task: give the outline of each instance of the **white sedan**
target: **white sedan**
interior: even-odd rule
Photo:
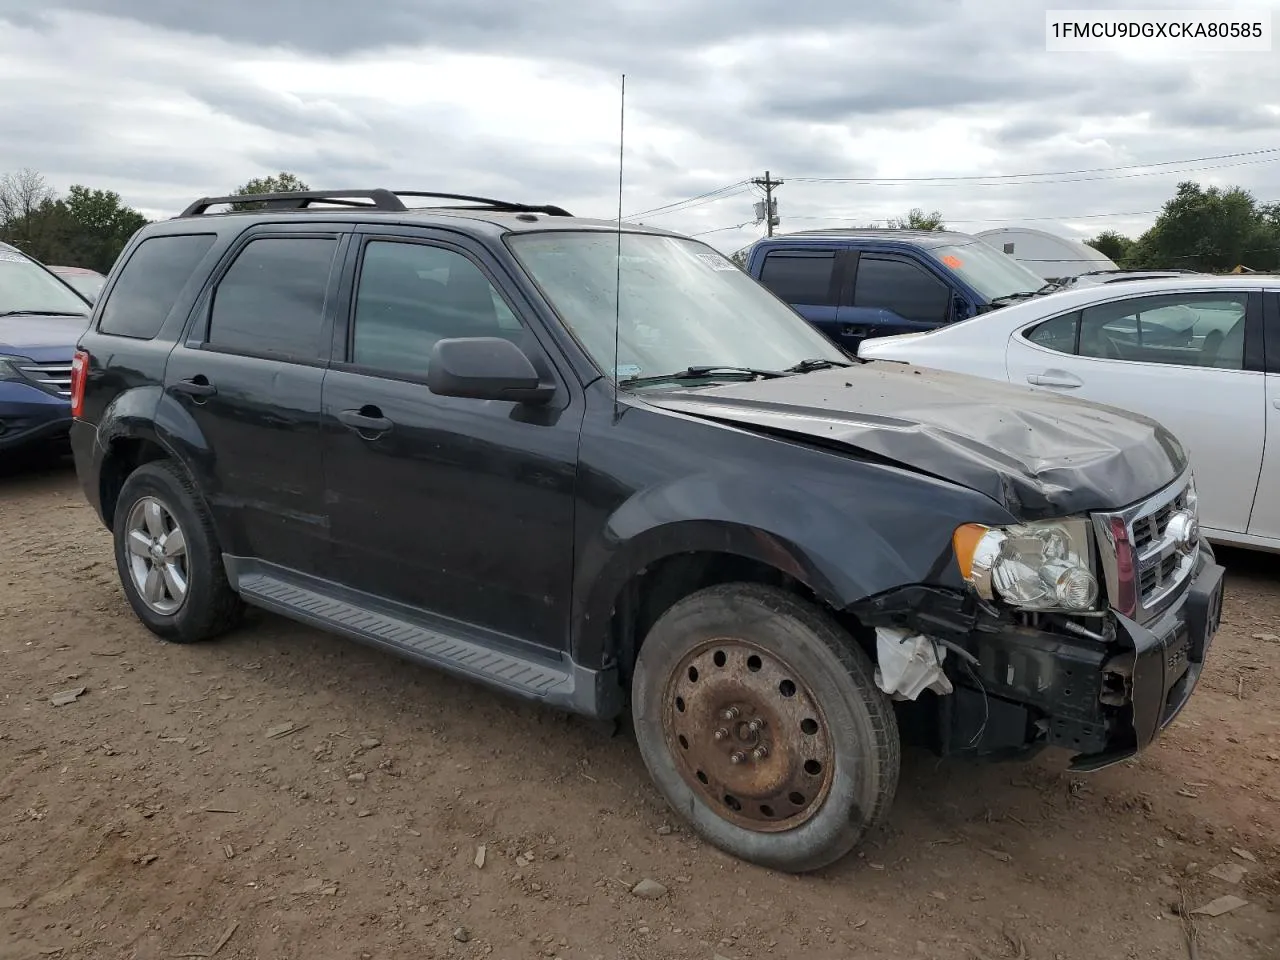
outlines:
[[[1015,304],[937,330],[866,340],[857,351],[865,359],[897,361],[1030,385],[1143,414],[1163,424],[1185,445],[1191,457],[1199,496],[1202,530],[1210,541],[1280,552],[1280,277],[1200,276],[1108,284],[1071,289]]]

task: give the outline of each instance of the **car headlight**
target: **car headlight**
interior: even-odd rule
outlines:
[[[1076,612],[1094,610],[1099,598],[1099,584],[1092,568],[1091,526],[1086,519],[1067,519],[998,527],[970,524],[959,526],[953,536],[953,545],[962,575],[984,599],[1002,601],[1021,610]]]
[[[4,355],[0,354],[0,381],[25,380],[26,379],[18,368],[18,364],[31,362],[22,358]]]

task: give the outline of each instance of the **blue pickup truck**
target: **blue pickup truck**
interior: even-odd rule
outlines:
[[[751,245],[744,269],[836,343],[853,353],[862,339],[934,329],[1021,300],[1051,292],[1055,288],[1014,259],[970,235],[955,232],[896,229],[847,229],[808,231],[765,238]]]
[[[71,420],[70,398],[71,372],[76,342],[86,328],[92,308],[90,302],[38,262],[8,244],[0,243],[0,460],[8,460],[20,452],[65,449]]]

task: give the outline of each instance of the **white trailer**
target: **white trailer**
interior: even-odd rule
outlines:
[[[977,238],[1009,255],[1046,280],[1056,280],[1074,276],[1090,271],[1118,269],[1118,265],[1097,250],[1078,240],[1066,238],[1043,230],[1028,228],[996,228],[974,234]]]

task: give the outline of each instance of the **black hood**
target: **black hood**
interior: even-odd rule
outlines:
[[[1188,464],[1184,448],[1170,432],[1153,420],[1114,408],[971,376],[886,361],[774,379],[642,395],[645,402],[661,408],[853,450],[962,485],[993,498],[1021,520],[1048,518],[1128,505],[1173,482]]]

